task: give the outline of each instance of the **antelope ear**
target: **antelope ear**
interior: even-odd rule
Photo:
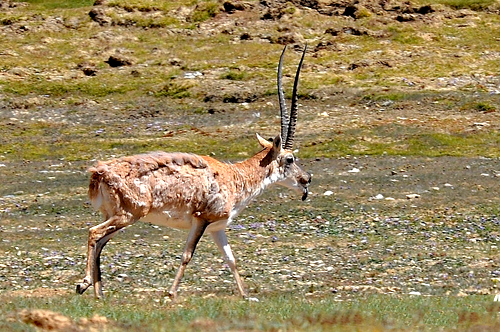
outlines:
[[[260,145],[265,148],[272,148],[274,143],[267,140],[262,137],[257,133],[256,132],[256,136],[258,140]]]
[[[271,152],[273,156],[273,159],[275,159],[281,154],[282,150],[282,140],[280,134],[273,139]]]
[[[282,147],[282,139],[280,135],[277,135],[274,139],[272,143],[273,145],[273,149],[279,152],[281,151]]]

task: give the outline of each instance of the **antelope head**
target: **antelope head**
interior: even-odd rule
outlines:
[[[297,119],[298,101],[297,93],[300,71],[307,48],[306,45],[303,52],[296,73],[293,88],[290,113],[288,113],[282,86],[282,67],[284,55],[286,50],[286,45],[281,55],[278,67],[277,82],[281,119],[281,134],[271,141],[266,140],[257,134],[258,141],[262,147],[270,149],[270,152],[277,164],[276,173],[277,178],[276,183],[297,191],[302,194],[302,200],[306,200],[308,193],[308,187],[311,181],[311,175],[303,170],[297,165],[295,156],[293,154],[293,144]]]

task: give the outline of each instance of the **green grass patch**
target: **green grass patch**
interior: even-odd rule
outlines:
[[[416,99],[420,99],[422,98],[422,94],[416,94],[404,92],[400,92],[396,91],[397,92],[383,93],[378,93],[372,92],[363,96],[362,95],[362,100],[365,101],[402,101]]]
[[[479,112],[484,112],[486,113],[493,112],[496,110],[496,106],[493,105],[487,102],[478,102],[473,105],[473,108]]]
[[[244,81],[249,79],[249,75],[248,72],[244,71],[239,71],[231,70],[226,73],[223,74],[219,77],[222,79],[232,80],[239,81]]]
[[[192,81],[186,80],[171,80],[164,85],[154,94],[158,97],[171,97],[176,99],[180,99],[190,97],[191,95],[190,89],[196,85]]]
[[[71,82],[65,81],[52,81],[40,80],[14,83],[4,87],[4,91],[8,93],[26,96],[30,94],[43,95],[47,95],[51,97],[60,97],[70,95],[78,95],[96,97],[103,97],[115,94],[123,94],[129,91],[135,91],[134,86],[115,82],[111,85],[98,79],[98,78],[85,81],[75,81]]]
[[[18,80],[8,83],[0,80],[4,92],[9,94],[22,96],[35,95],[47,95],[51,97],[67,97],[69,98],[77,96],[81,97],[100,98],[128,94],[136,96],[141,95],[147,95],[156,89],[158,85],[163,84],[165,85],[158,91],[159,95],[174,96],[188,91],[194,84],[183,82],[170,81],[171,73],[158,72],[157,68],[139,70],[138,72],[141,77],[137,77],[132,74],[132,70],[115,71],[104,68],[99,68],[96,76],[58,79],[50,79],[39,77],[36,74],[30,75],[23,80]],[[190,96],[187,94],[183,94],[182,97]]]
[[[160,134],[151,136],[151,134],[140,130],[135,132],[134,138],[130,138],[127,134],[111,130],[110,133],[92,137],[92,132],[100,128],[90,129],[74,128],[70,133],[62,126],[41,122],[23,126],[23,130],[15,129],[12,133],[7,133],[8,137],[0,147],[0,153],[10,160],[39,160],[64,158],[69,160],[91,159],[101,155],[127,155],[157,150],[178,151],[188,151],[194,153],[208,155],[213,154],[217,158],[229,160],[239,160],[250,156],[258,151],[258,147],[253,136],[245,136],[236,140],[209,135],[201,139],[196,130],[178,128],[179,132],[172,137],[164,138]],[[435,157],[442,156],[473,157],[477,156],[500,157],[500,133],[485,131],[446,133],[400,124],[389,124],[374,127],[348,130],[344,132],[330,135],[326,138],[317,137],[309,139],[305,137],[301,141],[308,142],[300,147],[300,158],[328,157],[336,157],[348,155],[390,155]]]
[[[445,5],[454,9],[466,9],[479,10],[483,10],[496,3],[496,1],[494,0],[434,0],[436,1],[432,1],[432,3],[437,3]],[[431,3],[430,1],[426,1],[426,3]]]
[[[213,331],[228,330],[249,330],[272,331],[280,330],[307,331],[350,331],[354,330],[377,331],[388,329],[417,329],[434,330],[454,328],[465,329],[477,327],[494,329],[500,324],[498,315],[493,311],[494,305],[484,297],[472,296],[463,298],[451,297],[430,297],[410,296],[402,297],[387,295],[360,295],[355,299],[341,302],[335,301],[334,297],[306,297],[295,294],[281,294],[273,293],[264,295],[259,303],[248,302],[235,297],[219,297],[205,298],[197,296],[182,299],[178,305],[171,305],[163,302],[161,295],[137,294],[120,295],[117,292],[104,301],[97,301],[87,296],[68,295],[45,298],[32,298],[1,296],[3,300],[0,306],[0,328],[16,331],[23,330],[28,326],[19,319],[18,313],[22,310],[39,309],[52,310],[72,319],[75,325],[83,318],[90,318],[94,315],[106,317],[109,322],[99,327],[103,329],[118,330],[178,331],[205,330]]]
[[[174,26],[178,26],[180,23],[177,18],[167,15],[163,15],[154,17],[150,16],[145,16],[140,13],[132,12],[130,13],[117,15],[114,13],[110,13],[109,17],[110,16],[115,24],[129,27],[130,26],[141,28],[162,28]]]
[[[219,3],[211,1],[201,1],[203,2],[198,2],[192,14],[191,15],[191,21],[196,22],[202,22],[207,20],[213,17],[220,12],[220,7]]]
[[[65,9],[76,8],[87,7],[92,6],[95,1],[93,0],[74,0],[70,1],[66,0],[26,0],[22,2],[25,2],[41,6],[47,9]]]
[[[349,130],[339,134],[332,134],[332,138],[314,141],[301,149],[302,157],[311,158],[315,156],[336,157],[346,155],[390,155],[435,157],[442,156],[479,156],[496,157],[500,156],[500,134],[492,132],[449,133],[426,131],[422,132],[422,128],[394,124],[366,129]]]
[[[133,138],[119,129],[110,128],[108,133],[96,134],[102,127],[75,127],[68,129],[63,125],[59,125],[48,122],[37,122],[11,128],[6,126],[7,131],[0,147],[0,155],[9,160],[57,160],[62,158],[69,161],[78,160],[89,160],[98,157],[105,158],[110,155],[122,156],[160,150],[169,152],[186,151],[203,155],[213,155],[218,158],[236,160],[243,159],[242,154],[247,157],[259,151],[259,146],[253,136],[228,140],[214,136],[209,136],[202,139],[195,129],[179,127],[174,129],[179,132],[172,137],[162,137],[161,133],[152,136],[146,129],[136,130]]]
[[[411,25],[403,24],[393,24],[388,26],[388,31],[391,35],[391,40],[398,43],[406,45],[417,45],[422,43],[423,41],[416,33],[415,29]]]

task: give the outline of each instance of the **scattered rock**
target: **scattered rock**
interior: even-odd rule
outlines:
[[[352,71],[353,70],[360,68],[374,66],[382,66],[391,68],[393,66],[389,61],[385,60],[371,61],[367,60],[363,60],[358,62],[352,63],[350,64],[347,69]]]
[[[325,30],[325,34],[329,34],[333,36],[338,36],[342,34],[358,36],[366,35],[370,35],[369,31],[366,29],[362,28],[358,28],[346,26],[347,27],[337,28],[328,28]]]
[[[184,65],[184,61],[178,58],[173,58],[169,60],[169,63],[170,65],[180,67]]]
[[[70,17],[64,21],[64,26],[67,28],[74,29],[78,29],[82,24],[82,22],[76,17]]]
[[[436,11],[434,7],[434,5],[430,4],[429,5],[425,5],[417,9],[416,8],[416,12],[420,14],[425,15],[432,13]]]
[[[104,8],[98,7],[94,7],[89,13],[89,15],[92,20],[96,22],[101,26],[107,26],[111,25],[112,21],[112,18],[106,15],[106,12]]]
[[[341,15],[351,17],[355,19],[358,19],[372,16],[372,12],[364,6],[360,4],[353,4],[355,5],[350,5],[346,6],[343,14]]]
[[[288,45],[298,43],[304,44],[305,39],[304,38],[300,33],[285,33],[277,38],[274,42],[281,45]]]
[[[246,33],[242,33],[240,37],[240,40],[251,40],[252,38],[252,37],[249,33],[245,32]]]
[[[120,55],[111,55],[107,61],[104,61],[107,63],[112,67],[128,66],[132,65],[132,61],[131,60]]]
[[[183,74],[183,78],[188,79],[194,79],[198,77],[203,76],[203,74],[202,73],[198,71],[193,71],[195,72],[186,72]]]
[[[406,198],[410,200],[413,199],[421,198],[420,197],[420,195],[418,194],[409,194],[405,196],[407,197]]]
[[[396,21],[401,22],[411,22],[417,20],[417,16],[414,14],[410,14],[407,13],[399,15],[396,17]]]
[[[82,63],[77,66],[78,69],[82,70],[83,73],[87,76],[95,76],[97,73],[98,72],[96,67],[94,66],[96,65],[86,63]]]
[[[25,77],[25,76],[29,75],[29,71],[27,69],[19,67],[14,67],[8,71],[9,73],[10,74],[21,77]]]
[[[225,95],[223,98],[223,102],[226,103],[248,103],[253,102],[258,99],[258,95],[254,93],[250,92],[246,92],[242,91],[244,92],[237,92],[233,94],[229,95]]]
[[[264,8],[265,12],[261,17],[262,20],[279,20],[287,16],[293,15],[299,11],[297,7],[293,4],[288,2],[278,2],[280,3],[269,1],[261,1],[260,3]]]
[[[28,5],[28,3],[16,2],[9,0],[4,0],[0,2],[0,9],[5,10],[18,7],[23,7]]]
[[[249,8],[251,8],[252,5],[250,3],[246,3],[238,1],[225,1],[223,4],[224,11],[231,14],[237,11],[243,11]]]
[[[316,46],[313,51],[315,53],[325,50],[326,51],[340,51],[338,44],[331,40],[327,40],[325,41],[320,41]]]
[[[365,61],[360,61],[362,62],[351,63],[348,67],[347,69],[351,71],[361,67],[366,67],[370,66],[369,62]]]

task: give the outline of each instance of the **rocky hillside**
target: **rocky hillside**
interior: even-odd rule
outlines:
[[[129,125],[116,122],[144,121],[136,135],[155,135],[150,128],[156,126],[161,135],[182,137],[188,124],[218,140],[221,127],[229,128],[224,137],[247,135],[268,125],[263,119],[271,119],[276,111],[275,79],[277,62],[284,45],[289,45],[284,71],[287,97],[301,49],[307,44],[308,50],[301,78],[300,96],[303,107],[302,133],[309,138],[309,155],[353,153],[428,153],[428,148],[412,150],[408,140],[422,134],[431,135],[480,134],[482,140],[490,141],[500,124],[495,112],[499,106],[500,83],[498,73],[500,54],[498,39],[500,27],[499,5],[497,1],[482,0],[398,1],[316,1],[312,0],[220,1],[149,1],[98,0],[73,2],[56,1],[30,2],[2,1],[0,15],[0,37],[4,46],[0,53],[0,103],[2,124],[10,124],[15,119],[37,127],[32,121],[65,121],[97,131],[105,129],[119,139]],[[344,135],[345,146],[332,146],[330,130]],[[439,140],[445,149],[439,148],[437,154],[453,153],[457,148]],[[481,153],[497,155],[492,146]],[[364,142],[358,145],[349,144],[353,137]],[[159,125],[151,125],[151,118],[158,119]],[[402,133],[395,131],[394,126],[405,128]],[[469,143],[460,141],[473,151]]]

